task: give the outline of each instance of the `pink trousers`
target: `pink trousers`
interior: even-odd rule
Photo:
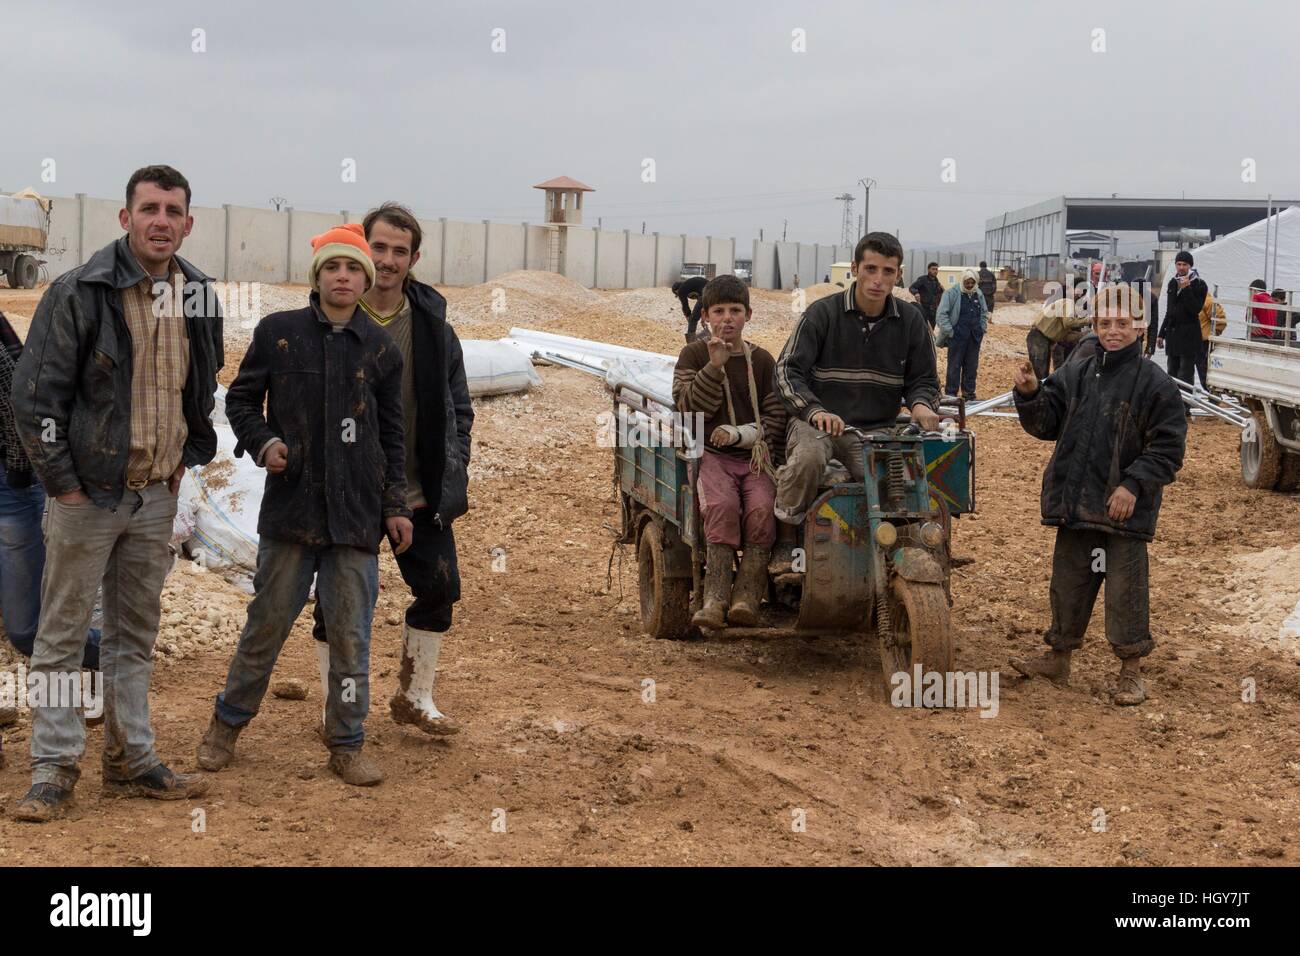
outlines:
[[[776,530],[773,510],[776,490],[772,479],[765,474],[751,472],[749,460],[720,454],[706,449],[700,459],[697,483],[697,495],[704,522],[704,534],[707,543],[725,545],[738,550],[743,545],[770,549],[775,542]]]

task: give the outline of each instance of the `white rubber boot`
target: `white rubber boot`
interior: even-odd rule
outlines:
[[[434,703],[432,694],[436,676],[436,668],[443,636],[436,632],[421,630],[405,625],[403,635],[403,650],[401,667],[399,673],[399,689],[389,703],[394,722],[412,724],[429,735],[444,736],[459,733],[459,726],[440,712]]]
[[[316,647],[321,680],[322,694],[322,710],[321,723],[323,728],[325,724],[329,694],[329,682],[330,650],[327,642],[313,641]]]

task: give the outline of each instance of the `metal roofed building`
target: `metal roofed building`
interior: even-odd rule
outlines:
[[[1070,253],[1066,230],[1131,231],[1151,231],[1186,229],[1209,229],[1212,239],[1265,218],[1271,206],[1274,211],[1291,206],[1300,206],[1300,200],[1151,198],[1088,198],[1060,196],[986,220],[984,256],[991,266],[1014,265],[1025,270],[1030,279],[1044,279],[1055,276]]]

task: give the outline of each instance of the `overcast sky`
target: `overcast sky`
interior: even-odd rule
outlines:
[[[986,217],[1060,195],[1300,197],[1300,128],[1291,111],[1299,81],[1300,6],[1279,2],[894,2],[469,2],[77,2],[4,3],[0,43],[0,188],[33,186],[50,195],[118,196],[134,167],[168,161],[189,177],[197,205],[265,205],[275,195],[302,209],[359,211],[389,197],[409,203],[422,217],[539,221],[542,197],[531,185],[564,174],[596,187],[586,198],[585,222],[611,228],[735,236],[744,248],[757,233],[809,242],[838,242],[842,207],[833,197],[851,191],[855,218],[863,211],[860,178],[871,177],[870,226],[900,231],[904,244],[982,240]],[[42,160],[56,160],[56,182],[41,183]],[[1255,160],[1256,182],[1241,182],[1245,158]],[[194,29],[205,30],[206,52],[192,52]],[[356,162],[356,182],[342,182],[342,163]],[[504,30],[505,52],[492,52],[495,29]],[[654,160],[654,182],[642,181],[645,159]],[[807,52],[792,50],[801,29]]]

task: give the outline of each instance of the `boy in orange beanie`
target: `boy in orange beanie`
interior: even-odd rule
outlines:
[[[377,551],[386,531],[396,554],[406,550],[413,536],[405,496],[401,355],[388,334],[359,307],[359,299],[374,281],[375,270],[361,226],[347,223],[314,238],[309,307],[272,314],[261,320],[226,400],[226,414],[238,440],[236,456],[248,449],[268,471],[258,525],[259,543],[254,595],[224,689],[197,753],[201,768],[218,771],[232,759],[237,736],[258,711],[281,647],[308,598],[313,576],[317,578],[317,599],[329,630],[330,668],[324,735],[330,754],[329,768],[350,785],[375,785],[383,778],[378,766],[362,753],[369,700],[369,642],[378,585]]]

